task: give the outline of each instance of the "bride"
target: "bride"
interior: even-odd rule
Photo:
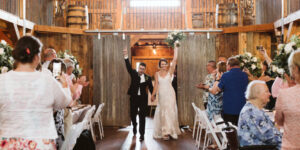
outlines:
[[[154,101],[156,92],[158,89],[158,104],[155,112],[154,119],[154,130],[153,137],[155,138],[167,140],[171,137],[174,139],[177,139],[180,132],[178,118],[178,114],[176,101],[176,97],[174,89],[172,86],[173,73],[174,73],[175,68],[177,60],[178,47],[177,46],[179,43],[176,42],[174,48],[174,56],[170,67],[168,71],[167,67],[168,69],[168,63],[166,59],[161,59],[159,62],[160,71],[155,73],[155,81],[154,90],[152,94],[152,101]]]

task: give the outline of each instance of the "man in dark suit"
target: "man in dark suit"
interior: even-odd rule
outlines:
[[[128,52],[126,48],[123,51],[124,56],[127,70],[129,73],[131,78],[131,82],[130,87],[128,91],[128,93],[130,96],[130,113],[131,119],[133,126],[133,131],[134,135],[135,135],[137,131],[136,127],[137,125],[136,118],[139,108],[139,123],[140,141],[144,141],[145,127],[145,119],[147,110],[148,98],[148,88],[152,94],[153,90],[153,87],[151,79],[151,77],[145,74],[146,66],[146,64],[142,63],[138,66],[138,71],[132,69],[131,65],[128,58]]]

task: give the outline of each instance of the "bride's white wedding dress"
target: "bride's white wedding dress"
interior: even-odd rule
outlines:
[[[174,89],[172,86],[172,77],[169,72],[165,77],[162,77],[158,74],[158,104],[155,112],[154,121],[154,130],[153,137],[156,138],[162,138],[167,135],[170,135],[173,139],[177,139],[179,134],[181,133],[179,127],[178,117],[178,113],[176,101],[176,97]]]

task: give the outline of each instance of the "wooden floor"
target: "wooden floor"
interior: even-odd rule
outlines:
[[[195,145],[195,141],[192,137],[192,133],[190,130],[186,129],[182,130],[182,133],[177,140],[171,140],[167,141],[155,139],[154,140],[152,136],[153,130],[153,122],[152,118],[147,118],[146,123],[145,140],[142,142],[139,141],[139,133],[135,136],[133,136],[132,127],[130,126],[126,128],[122,128],[120,129],[112,127],[105,127],[104,130],[105,135],[104,139],[96,141],[96,149],[99,150],[193,150],[197,149]]]

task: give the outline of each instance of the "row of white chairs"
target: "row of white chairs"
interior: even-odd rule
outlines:
[[[214,118],[211,122],[208,118],[207,114],[205,110],[202,110],[193,103],[192,104],[193,108],[195,112],[194,125],[192,137],[196,139],[196,147],[199,149],[201,145],[202,130],[206,131],[205,132],[204,137],[204,141],[202,144],[203,150],[207,149],[208,146],[210,142],[214,141],[217,145],[220,150],[228,148],[227,147],[228,140],[224,131],[222,131],[222,129],[224,126],[223,124],[219,125],[216,124],[216,120]],[[218,117],[217,122],[223,122],[223,119]],[[196,128],[197,126],[197,130],[196,132]],[[196,133],[196,138],[195,136]]]
[[[72,127],[68,130],[66,135],[65,140],[61,148],[61,150],[72,150],[74,147],[76,143],[77,139],[84,130],[90,130],[92,135],[93,141],[96,142],[96,139],[93,127],[94,122],[95,123],[97,123],[99,128],[99,136],[101,140],[104,136],[103,125],[101,117],[101,113],[103,109],[104,105],[104,103],[103,103],[99,105],[97,110],[95,113],[96,107],[94,104],[91,108],[90,107],[87,111],[82,121],[78,123],[72,125]]]

